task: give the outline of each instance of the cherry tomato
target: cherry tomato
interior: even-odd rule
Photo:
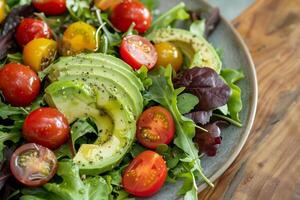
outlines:
[[[57,45],[56,41],[49,39],[39,38],[31,41],[24,47],[23,52],[23,60],[25,64],[30,66],[33,70],[37,72],[42,70],[49,66],[54,60],[56,56],[57,52]]]
[[[13,154],[10,161],[10,168],[12,173],[17,180],[23,184],[27,186],[33,187],[37,187],[42,185],[48,182],[55,174],[57,170],[57,160],[55,155],[52,151],[45,147],[33,143],[29,143],[22,146],[17,149]]]
[[[4,20],[6,16],[5,7],[5,0],[0,0],[0,23]]]
[[[152,16],[149,10],[140,2],[135,1],[125,0],[124,2],[117,5],[113,10],[111,14],[110,19],[113,25],[118,29],[123,32],[125,32],[128,30],[132,23],[136,23],[134,29],[136,30],[140,33],[144,33],[150,28],[152,21]]]
[[[104,11],[108,9],[112,9],[118,4],[122,2],[122,0],[94,0],[95,5],[100,9]]]
[[[41,20],[30,18],[26,18],[22,20],[20,24],[17,28],[16,33],[16,38],[19,45],[23,47],[24,46],[28,43],[34,39],[39,38],[51,38],[51,31],[47,24]]]
[[[69,137],[69,127],[68,122],[65,116],[55,108],[39,108],[28,115],[23,125],[23,131],[22,129],[23,137],[29,142],[33,142],[42,145],[51,149],[55,149],[59,147],[67,141]]]
[[[70,25],[64,33],[63,37],[63,41],[61,50],[63,55],[68,56],[78,54],[86,50],[93,51],[97,50],[96,35],[96,29],[92,26],[84,22],[79,21],[74,23]]]
[[[64,14],[67,10],[66,4],[66,0],[33,0],[33,5],[38,11],[43,12],[47,15],[59,15]]]
[[[150,41],[143,37],[136,35],[131,35],[126,37],[125,37],[122,42],[120,48],[120,55],[123,60],[130,65],[134,69],[138,69],[143,65],[147,66],[148,69],[152,69],[154,66],[157,60],[157,54],[155,48],[151,43]]]
[[[167,176],[167,167],[164,160],[160,155],[153,151],[148,150],[143,152],[133,159],[133,160],[125,170],[123,175],[122,182],[124,189],[129,193],[136,196],[141,197],[147,197],[151,196],[160,190],[162,186],[163,186]]]
[[[35,100],[39,93],[40,92],[41,84],[40,80],[36,73],[29,68],[23,65],[15,63],[11,63],[6,65],[0,69],[0,89],[2,92],[4,97],[7,102],[14,106],[28,106],[31,102]]]
[[[137,123],[137,132],[136,136],[138,141],[144,146],[151,149],[156,149],[158,145],[163,144],[169,144],[172,140],[174,136],[175,130],[175,126],[174,121],[172,116],[168,110],[160,106],[154,106],[144,111],[140,117]]]
[[[167,67],[168,65],[172,65],[173,69],[177,72],[179,71],[183,63],[183,58],[182,54],[176,46],[171,43],[167,42],[165,42],[161,43],[155,44],[155,47],[158,55],[158,59],[156,65],[156,66],[160,67],[159,66]]]

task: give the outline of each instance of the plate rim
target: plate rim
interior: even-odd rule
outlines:
[[[221,19],[225,24],[225,25],[229,27],[241,48],[245,54],[250,65],[249,69],[250,79],[250,91],[252,91],[250,97],[250,111],[248,114],[248,119],[246,123],[245,131],[241,140],[234,150],[233,153],[221,168],[216,171],[211,177],[208,177],[211,182],[215,182],[226,171],[236,159],[240,153],[244,146],[249,136],[253,126],[256,114],[257,109],[258,97],[258,86],[257,75],[255,65],[249,49],[245,42],[237,30],[236,30],[231,22],[221,15]],[[198,186],[198,193],[202,191],[206,188],[208,187],[207,183],[202,183],[202,184]],[[202,0],[203,3],[210,8],[214,8],[211,4],[204,0]]]

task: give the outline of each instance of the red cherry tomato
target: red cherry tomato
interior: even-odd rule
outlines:
[[[38,11],[43,12],[47,15],[59,15],[64,14],[67,10],[66,4],[66,0],[34,0],[32,1],[34,6]]]
[[[2,92],[4,97],[7,102],[14,106],[28,106],[31,102],[35,100],[38,95],[40,90],[41,84],[40,80],[36,73],[28,67],[20,64],[15,63],[11,63],[6,65],[0,69],[0,89]]]
[[[33,142],[42,145],[51,149],[55,149],[59,147],[67,141],[69,137],[69,127],[68,122],[64,115],[55,108],[39,108],[28,115],[23,125],[23,137],[29,142]]]
[[[149,70],[153,68],[156,63],[157,59],[157,53],[154,46],[152,45],[150,41],[143,37],[136,35],[131,35],[126,37],[125,37],[122,42],[120,48],[120,55],[123,60],[130,65],[134,69],[139,69],[141,66],[146,65]]]
[[[174,121],[172,116],[168,110],[160,106],[155,106],[150,108],[143,112],[138,121],[137,126],[137,132],[136,136],[138,141],[144,146],[151,149],[155,149],[161,144],[169,144],[172,140],[174,136],[175,130],[175,126]]]
[[[29,143],[22,146],[17,149],[13,154],[10,161],[10,168],[12,173],[17,180],[23,184],[27,186],[33,187],[37,187],[42,185],[48,182],[55,174],[57,170],[57,160],[55,155],[52,151],[45,147],[33,143]]]
[[[16,38],[19,45],[23,47],[24,46],[28,43],[34,39],[41,38],[45,38],[50,39],[51,37],[51,31],[47,24],[41,20],[30,18],[26,18],[22,20],[20,24],[17,28],[16,33]]]
[[[160,190],[162,186],[163,186],[167,176],[167,167],[164,160],[160,155],[155,152],[147,150],[143,152],[133,159],[133,160],[125,170],[123,175],[122,182],[124,189],[129,193],[136,196],[141,197],[147,197],[151,196]]]
[[[150,28],[152,21],[152,16],[149,10],[140,2],[135,1],[125,0],[124,2],[117,5],[113,10],[111,14],[110,19],[113,25],[118,29],[123,32],[125,32],[128,30],[132,23],[136,23],[134,29],[136,30],[140,33],[144,33]]]

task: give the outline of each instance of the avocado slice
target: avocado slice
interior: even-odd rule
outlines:
[[[91,83],[90,77],[94,76],[92,83],[98,85],[104,82],[114,88],[116,96],[121,96],[125,99],[122,100],[128,102],[123,104],[126,105],[130,104],[133,106],[129,109],[132,111],[135,118],[138,117],[142,110],[143,106],[143,99],[140,93],[135,92],[144,90],[143,85],[139,79],[135,75],[131,67],[126,64],[121,60],[115,57],[107,55],[94,53],[96,54],[91,54],[79,55],[75,57],[69,57],[61,58],[60,61],[51,66],[51,69],[47,70],[50,72],[48,77],[52,81],[67,79],[70,80],[76,77],[76,80],[80,79],[80,80]],[[97,79],[96,83],[94,82],[95,78]]]
[[[52,82],[46,89],[44,98],[49,105],[58,108],[61,112],[65,114],[71,124],[79,118],[84,118],[88,117],[94,121],[98,129],[98,139],[92,144],[82,144],[80,147],[73,160],[80,168],[81,173],[92,175],[102,173],[111,169],[119,163],[130,148],[135,138],[136,126],[136,121],[143,108],[143,99],[141,93],[143,86],[141,82],[135,75],[132,69],[117,58],[101,54],[95,53],[94,54],[82,55],[60,59],[57,63],[53,64],[47,71],[49,74],[48,76]],[[109,57],[110,61],[105,60]]]
[[[164,29],[159,29],[152,32],[146,37],[155,43],[168,42],[172,43],[180,49],[185,56],[189,59],[190,63],[190,67],[209,67],[213,69],[218,73],[220,73],[222,67],[222,63],[216,51],[212,45],[203,37],[197,36],[186,30],[173,28],[162,28]]]

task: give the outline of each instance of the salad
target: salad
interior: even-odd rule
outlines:
[[[221,50],[214,48],[207,40],[219,22],[219,9],[213,9],[210,13],[189,11],[182,2],[161,15],[157,9],[159,5],[159,0],[6,0],[0,0],[0,168],[0,187],[2,199],[41,200],[92,200],[129,199],[150,197],[158,193],[165,184],[173,184],[181,180],[182,186],[177,195],[186,199],[197,199],[197,184],[204,182],[213,187],[213,183],[204,174],[201,165],[201,156],[215,156],[222,141],[221,129],[231,125],[242,127],[239,114],[242,109],[241,90],[235,83],[244,77],[241,71],[223,67]]]

